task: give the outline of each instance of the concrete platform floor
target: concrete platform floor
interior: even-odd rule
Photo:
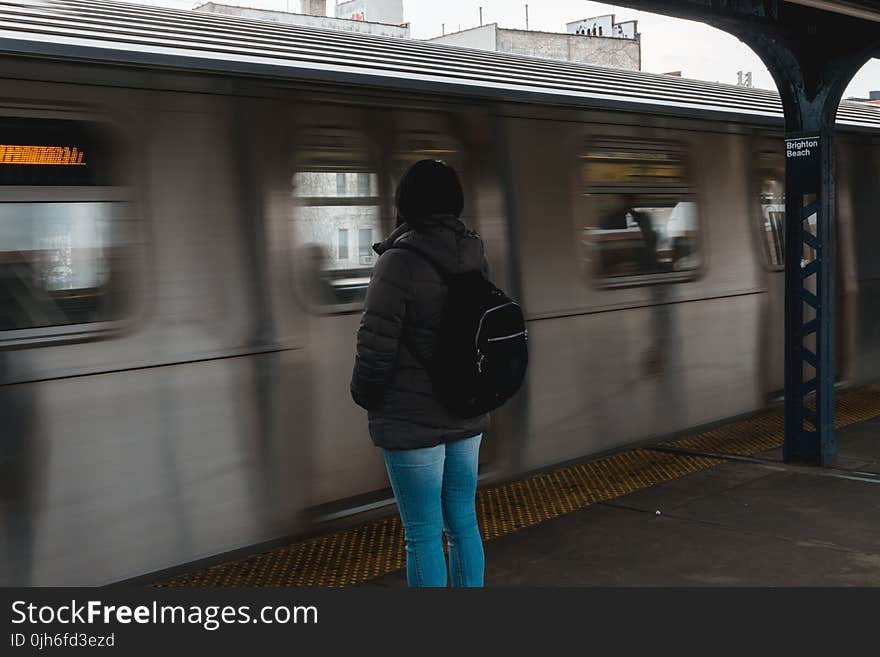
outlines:
[[[833,470],[782,465],[780,449],[765,453],[753,459],[729,460],[714,468],[577,511],[486,543],[486,586],[880,586],[880,418],[839,430],[839,464]],[[405,573],[401,570],[365,584],[392,587],[405,586]]]

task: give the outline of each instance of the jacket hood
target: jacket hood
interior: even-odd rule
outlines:
[[[375,252],[380,255],[396,245],[405,244],[410,248],[418,251],[434,261],[448,273],[455,274],[482,269],[484,257],[482,242],[477,234],[469,229],[457,218],[451,216],[441,218],[422,228],[416,230],[406,223],[401,224],[384,240],[373,246]]]

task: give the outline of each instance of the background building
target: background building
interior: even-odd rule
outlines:
[[[636,21],[621,24],[615,23],[613,14],[568,24],[566,34],[503,28],[494,23],[437,37],[429,41],[446,44],[499,52],[633,70],[641,70],[641,43]]]
[[[345,2],[341,2],[336,5],[336,17],[351,20],[374,22],[395,25],[400,25],[404,23],[403,0],[352,0]]]
[[[568,23],[566,27],[569,34],[598,36],[614,38],[636,40],[638,36],[638,21],[633,20],[617,24],[615,14],[610,14]]]
[[[876,105],[880,105],[880,90],[869,92],[869,98],[852,97],[847,99],[848,100]]]
[[[288,24],[401,38],[410,38],[410,27],[402,23],[402,0],[358,0],[341,4],[337,8],[337,16],[343,16],[351,9],[356,9],[351,15],[357,15],[398,18],[395,22],[388,24],[367,18],[354,19],[327,17],[327,0],[302,0],[302,14],[272,10],[241,7],[212,2],[208,2],[196,8],[195,11],[214,13]],[[360,10],[353,5],[361,5]],[[396,6],[400,11],[394,12]]]

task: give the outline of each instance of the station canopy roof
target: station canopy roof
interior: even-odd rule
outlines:
[[[876,1],[866,0],[784,0],[794,4],[799,4],[823,10],[847,15],[858,18],[880,22],[880,7]]]

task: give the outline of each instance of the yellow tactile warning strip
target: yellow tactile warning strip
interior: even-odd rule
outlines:
[[[588,506],[595,503],[612,499],[711,467],[721,461],[709,458],[674,455],[640,449],[620,453],[590,462],[564,467],[523,480],[506,483],[479,491],[477,497],[477,512],[482,536],[487,541]]]
[[[782,447],[784,439],[784,416],[781,408],[761,413],[749,418],[679,439],[663,443],[661,446],[706,453],[727,454],[742,456],[753,456],[759,453]],[[836,396],[835,407],[835,427],[840,428],[856,423],[880,417],[880,389],[871,386],[861,388],[839,391]],[[808,406],[814,407],[814,402],[808,402]]]
[[[563,467],[519,481],[510,482],[477,491],[477,512],[483,540],[491,540],[570,512],[707,469],[722,462],[718,459],[637,449],[580,464]],[[398,516],[394,515],[358,527],[300,541],[240,560],[177,576],[153,585],[159,587],[337,587],[357,584],[403,568],[405,564],[403,533]],[[784,423],[781,408],[691,436],[664,443],[668,448],[749,456],[782,446]],[[880,416],[880,389],[870,387],[838,392],[835,425],[841,427]]]
[[[478,491],[477,511],[482,537],[487,541],[605,500],[611,499],[712,467],[721,462],[714,459],[676,455],[645,450],[632,450],[582,464],[570,466]],[[266,587],[315,586],[336,587],[356,584],[402,568],[406,565],[402,529],[397,515],[351,529],[309,539],[265,552],[240,561],[227,563],[155,583],[159,587]]]

